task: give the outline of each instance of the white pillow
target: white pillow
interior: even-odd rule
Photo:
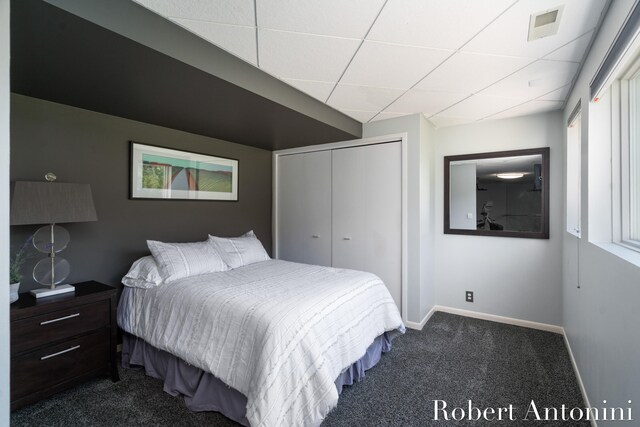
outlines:
[[[223,260],[218,252],[208,241],[188,243],[166,243],[148,240],[147,244],[162,274],[163,278],[167,283],[179,279],[192,276],[223,271],[227,271],[229,268]]]
[[[252,230],[242,236],[234,238],[223,238],[209,235],[209,241],[216,245],[221,256],[227,265],[232,269],[259,262],[271,260],[261,243],[257,238]]]
[[[145,256],[135,261],[126,275],[122,278],[122,282],[125,286],[141,288],[151,288],[157,286],[163,282],[163,280],[153,256]]]

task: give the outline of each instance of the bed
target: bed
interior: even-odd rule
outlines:
[[[405,330],[395,303],[380,278],[370,273],[273,260],[266,260],[226,271],[188,277],[147,289],[125,287],[118,309],[118,324],[126,332],[123,347],[123,363],[144,365],[148,373],[165,380],[165,390],[173,394],[184,394],[186,403],[196,410],[217,410],[238,422],[254,426],[317,426],[337,403],[341,387],[358,379],[377,362],[382,352],[390,350],[392,338]]]

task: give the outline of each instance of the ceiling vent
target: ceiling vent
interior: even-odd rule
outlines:
[[[528,41],[532,41],[538,39],[557,34],[564,7],[564,5],[531,15],[530,20],[528,37]]]

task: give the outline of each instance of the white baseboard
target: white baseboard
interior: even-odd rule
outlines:
[[[404,323],[406,327],[411,329],[418,330],[422,330],[424,326],[431,317],[437,310],[435,305],[425,316],[419,323],[409,321],[405,321]]]
[[[568,351],[574,372],[576,376],[581,393],[586,407],[591,407],[589,399],[583,382],[575,359],[565,330],[563,329],[563,335],[566,347]],[[595,420],[591,420],[591,427],[597,427],[597,423]]]
[[[560,326],[524,320],[502,316],[449,307],[436,305],[433,309],[435,311],[439,311],[474,318],[508,324],[518,326],[547,331],[562,334],[564,334],[564,329]]]

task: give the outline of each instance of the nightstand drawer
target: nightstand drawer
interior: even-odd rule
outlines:
[[[77,377],[100,370],[105,371],[108,364],[109,354],[108,330],[103,330],[55,345],[47,347],[15,357],[11,359],[11,400],[16,401],[23,397],[36,392],[45,392],[50,389],[61,386]]]
[[[12,354],[28,350],[44,344],[50,343],[103,327],[108,326],[110,321],[109,302],[107,300],[57,311],[12,322],[11,327],[11,350]]]

